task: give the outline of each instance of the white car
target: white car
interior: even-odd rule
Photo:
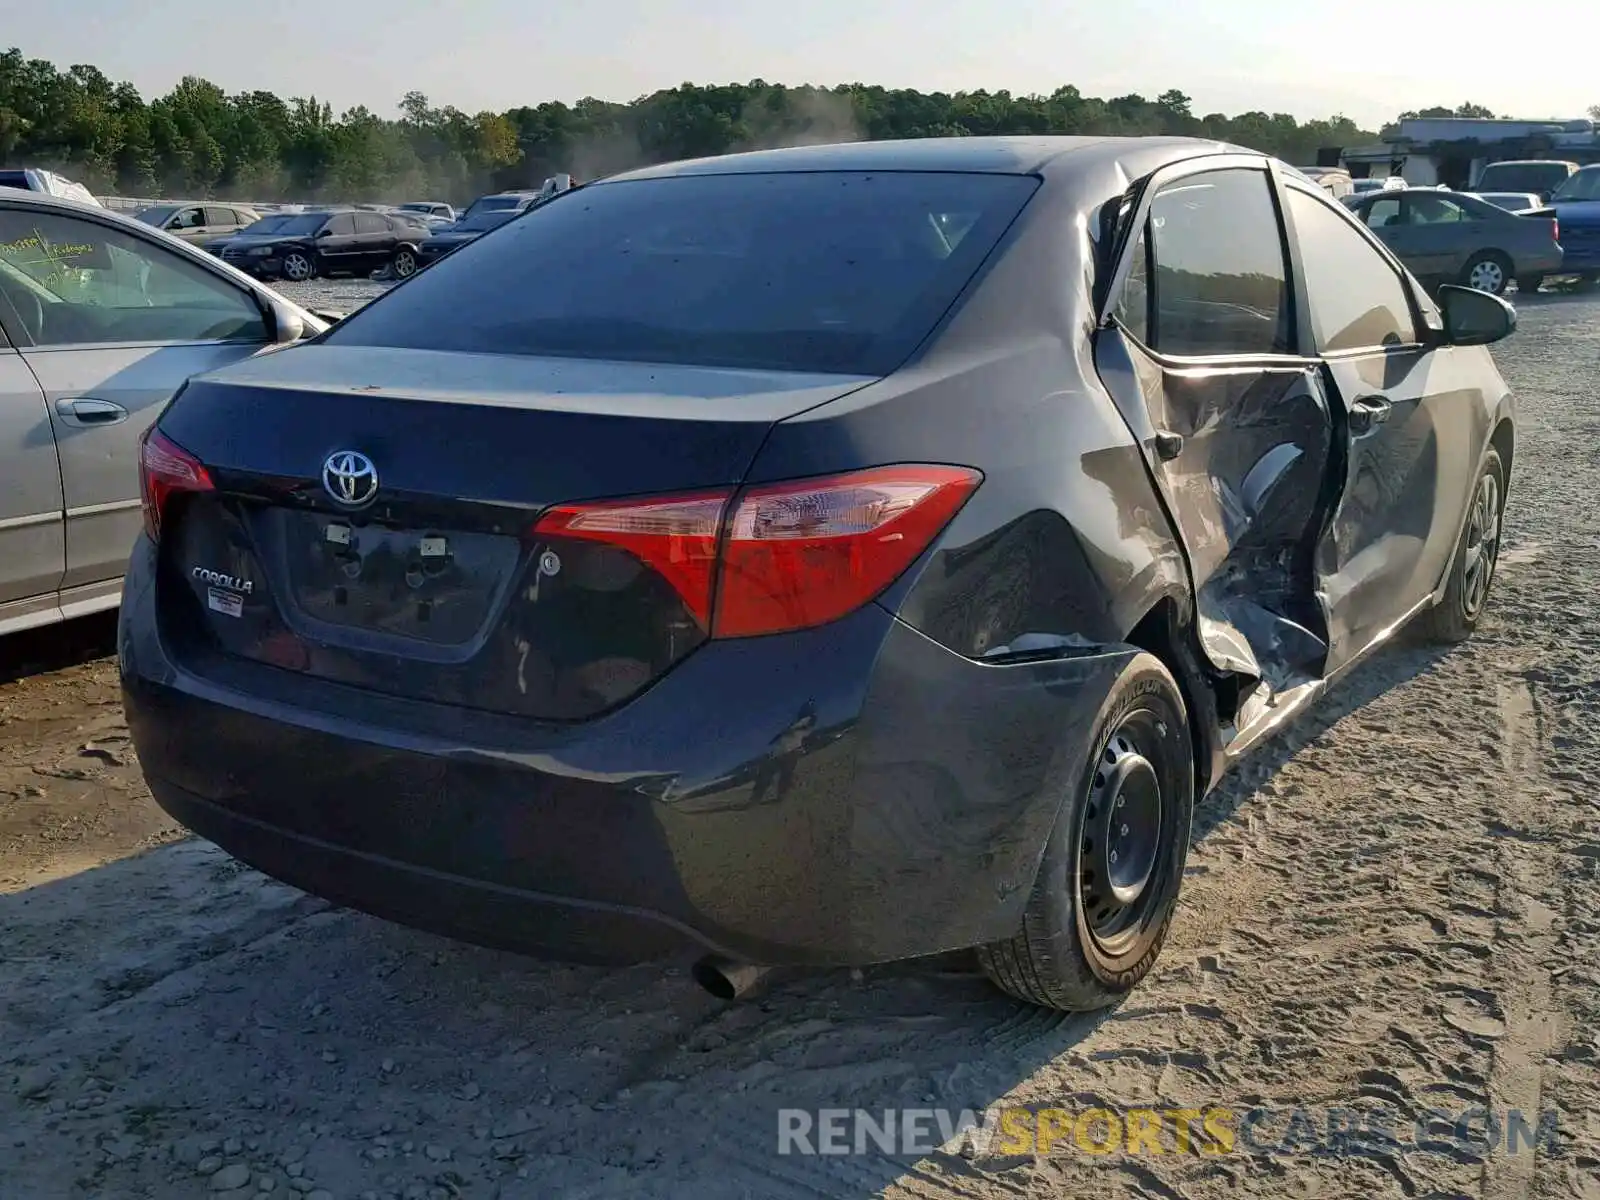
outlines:
[[[0,187],[19,189],[57,197],[97,207],[104,207],[98,199],[83,185],[47,170],[30,168],[0,170]]]
[[[141,435],[190,377],[323,331],[329,323],[188,243],[124,215],[37,191],[0,187],[0,635],[118,606],[126,560],[142,524],[139,468]]]

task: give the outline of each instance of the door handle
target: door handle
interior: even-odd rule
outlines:
[[[126,419],[129,415],[127,410],[118,404],[94,398],[59,398],[55,405],[58,416],[67,424],[81,427],[114,425]]]
[[[1368,395],[1357,398],[1351,405],[1348,418],[1351,431],[1356,437],[1370,432],[1374,428],[1388,420],[1392,406],[1388,399],[1380,395]]]

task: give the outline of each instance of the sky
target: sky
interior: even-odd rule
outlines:
[[[87,62],[154,99],[188,73],[203,76],[230,92],[264,89],[285,96],[315,95],[339,112],[358,104],[390,117],[410,89],[469,112],[591,97],[623,101],[684,82],[865,83],[932,91],[988,89],[1048,93],[1069,82],[1091,97],[1185,91],[1198,113],[1260,109],[1308,118],[1343,113],[1372,130],[1406,109],[1471,101],[1519,118],[1578,117],[1600,99],[1600,83],[1578,69],[1527,69],[1516,64],[1549,63],[1552,30],[1589,27],[1593,12],[1578,0],[1546,0],[1535,19],[1516,18],[1515,10],[1472,0],[1414,0],[1404,5],[1347,5],[1328,0],[1127,0],[1098,4],[1060,0],[586,0],[355,0],[210,3],[181,0],[0,0],[0,42],[61,66]]]

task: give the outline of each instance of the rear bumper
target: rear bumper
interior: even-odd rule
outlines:
[[[1564,267],[1564,254],[1561,247],[1553,243],[1550,247],[1540,249],[1517,256],[1514,266],[1517,274],[1524,276],[1539,274],[1544,275],[1560,274]]]
[[[1006,937],[1015,931],[1058,805],[1081,774],[1088,733],[1124,652],[1003,666],[975,664],[932,643],[875,605],[807,634],[708,644],[619,711],[566,728],[387,698],[236,660],[175,663],[157,633],[148,541],[139,541],[125,586],[118,646],[128,718],[145,776],[159,804],[188,827],[269,874],[340,903],[453,937],[509,949],[591,961],[636,961],[698,947],[762,963],[845,965],[918,956]]]

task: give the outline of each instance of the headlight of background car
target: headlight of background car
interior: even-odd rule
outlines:
[[[246,251],[247,256],[264,256],[272,253],[272,248],[263,246],[261,247],[252,247]]]

